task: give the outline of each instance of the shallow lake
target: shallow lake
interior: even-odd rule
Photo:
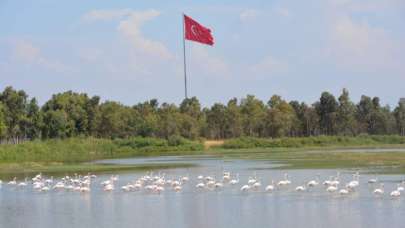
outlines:
[[[373,196],[373,189],[380,185],[368,185],[367,181],[375,176],[360,173],[360,186],[352,193],[348,195],[327,192],[322,184],[302,192],[295,191],[295,187],[315,178],[319,173],[321,182],[340,172],[340,182],[346,183],[352,180],[352,174],[357,170],[278,170],[277,165],[267,161],[242,160],[234,159],[224,160],[219,158],[200,156],[176,156],[172,157],[107,160],[98,163],[139,164],[161,164],[182,163],[195,164],[190,168],[177,168],[161,170],[167,179],[188,175],[190,179],[179,193],[167,188],[159,194],[142,191],[132,192],[123,192],[120,187],[145,175],[146,173],[128,173],[120,174],[114,192],[105,192],[100,184],[111,176],[110,174],[100,175],[92,181],[91,192],[85,193],[61,191],[37,192],[29,185],[23,189],[8,185],[4,179],[0,192],[0,227],[140,227],[144,228],[167,227],[183,228],[188,227],[230,227],[234,228],[267,227],[405,227],[405,194],[395,199],[388,195],[405,177],[400,175],[378,175],[379,182],[384,183],[385,193],[382,197]],[[226,184],[221,188],[213,191],[196,189],[198,175],[211,176],[221,180],[224,171],[231,171],[233,179],[238,172],[241,181],[234,186]],[[272,180],[276,181],[283,180],[286,171],[292,184],[269,193],[264,191],[264,187]],[[247,184],[248,178],[255,175],[262,185],[257,191],[240,192],[241,186]],[[160,170],[154,170],[155,176]]]

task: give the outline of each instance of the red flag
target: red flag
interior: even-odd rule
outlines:
[[[184,15],[184,17],[185,39],[190,40],[209,45],[213,45],[214,43],[214,39],[211,33],[211,30],[201,25],[197,22],[191,18],[186,15]]]

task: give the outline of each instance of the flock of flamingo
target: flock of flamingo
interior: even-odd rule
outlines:
[[[346,183],[342,183],[339,171],[335,176],[331,176],[322,182],[320,180],[320,175],[316,175],[314,179],[304,182],[300,185],[293,185],[287,173],[284,174],[284,179],[277,181],[271,180],[268,185],[264,186],[259,178],[255,174],[249,178],[245,184],[240,183],[239,174],[232,175],[231,172],[223,172],[221,177],[198,175],[195,180],[195,188],[199,191],[220,191],[225,188],[232,188],[245,193],[252,192],[270,192],[288,190],[293,190],[297,192],[304,192],[316,188],[320,188],[331,194],[348,195],[354,193],[360,184],[359,178],[360,174],[357,172],[352,175],[352,180]],[[75,174],[74,176],[67,176],[55,181],[53,177],[47,178],[40,173],[30,180],[26,177],[24,181],[18,182],[16,177],[10,181],[4,184],[0,179],[0,188],[5,185],[20,189],[31,187],[35,191],[41,192],[56,191],[68,191],[86,193],[90,192],[92,185],[97,184],[96,175],[89,174],[84,176]],[[189,185],[192,187],[189,175],[184,175],[173,178],[168,178],[165,173],[160,172],[154,175],[152,171],[137,179],[120,187],[118,190],[127,192],[138,191],[159,194],[164,191],[170,191],[181,192],[184,186]],[[371,188],[372,193],[377,196],[382,196],[386,193],[383,185],[377,177],[367,180],[367,183]],[[116,186],[119,178],[118,175],[112,175],[109,179],[98,182],[103,191],[110,192],[116,190]],[[389,196],[393,198],[399,198],[404,191],[405,185],[405,181],[398,183],[395,189],[391,189]]]

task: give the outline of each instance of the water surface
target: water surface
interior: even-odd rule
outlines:
[[[322,181],[341,171],[341,182],[351,181],[354,170],[287,170],[293,185],[287,188],[270,193],[264,192],[264,186],[272,180],[282,180],[286,170],[276,170],[277,165],[265,160],[256,161],[220,158],[205,156],[178,156],[171,157],[105,160],[98,163],[139,164],[155,164],[188,163],[197,165],[190,168],[175,168],[161,171],[169,178],[176,178],[181,175],[188,175],[192,180],[184,186],[182,191],[178,193],[167,189],[159,195],[142,192],[123,192],[118,187],[140,177],[146,173],[130,173],[120,174],[116,190],[110,193],[102,191],[101,181],[108,179],[110,175],[99,175],[92,185],[92,191],[88,194],[73,192],[34,192],[30,186],[23,190],[11,187],[4,183],[0,191],[0,227],[140,227],[144,228],[167,227],[185,228],[225,227],[239,228],[254,227],[403,227],[405,223],[405,196],[393,199],[387,195],[378,198],[371,193],[374,187],[365,182],[374,175],[360,175],[360,188],[354,194],[347,196],[327,193],[322,185],[306,192],[294,192],[295,186],[300,185],[320,174]],[[240,174],[240,183],[234,187],[227,186],[217,191],[202,191],[195,188],[197,175],[208,175],[220,178],[224,170]],[[386,193],[394,189],[404,177],[399,175],[378,175],[379,180],[384,183]],[[259,191],[243,193],[239,189],[253,175],[257,176],[264,185]]]

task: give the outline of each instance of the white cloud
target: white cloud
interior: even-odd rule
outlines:
[[[13,46],[11,58],[12,61],[15,61],[29,65],[34,65],[39,66],[48,70],[59,72],[64,72],[72,69],[55,60],[52,60],[43,56],[39,47],[34,46],[31,42],[24,40],[18,40],[13,42]]]
[[[85,14],[82,18],[83,20],[91,22],[111,20],[119,20],[117,28],[118,32],[124,36],[128,41],[133,48],[133,51],[137,52],[138,54],[151,56],[166,60],[172,58],[172,55],[163,43],[153,40],[149,39],[143,35],[142,30],[142,26],[147,22],[154,19],[160,15],[159,11],[153,9],[142,11],[137,11],[130,9],[114,9],[110,10],[93,10]]]
[[[160,12],[153,10],[147,10],[149,11],[137,12],[133,12],[125,19],[119,22],[118,31],[128,38],[136,49],[142,54],[146,54],[151,56],[158,57],[164,59],[170,59],[172,56],[164,44],[160,42],[148,39],[142,34],[141,29],[144,23],[155,18],[160,15]]]
[[[401,49],[401,46],[392,39],[389,36],[384,29],[370,26],[367,22],[357,22],[347,16],[343,16],[338,18],[331,27],[327,51],[327,54],[335,58],[336,63],[341,66],[348,67],[352,69],[366,71],[372,71],[378,69],[392,69],[400,67],[399,58],[396,50]]]
[[[243,10],[239,15],[239,17],[241,22],[245,22],[256,19],[259,15],[261,13],[257,10],[253,9],[245,9],[247,10]]]
[[[192,70],[198,72],[202,73],[209,76],[222,77],[226,77],[230,76],[230,70],[228,65],[222,58],[216,57],[209,53],[206,48],[198,44],[194,45],[194,43],[191,47],[190,54],[187,58],[191,60]]]
[[[261,60],[257,63],[253,65],[250,69],[254,75],[269,75],[283,73],[288,71],[288,64],[285,63],[279,60],[278,60],[271,56],[267,56]]]
[[[130,9],[117,9],[115,10],[93,10],[85,14],[82,18],[83,20],[88,22],[101,21],[107,21],[117,19],[119,19],[125,16],[127,16],[134,12]]]

